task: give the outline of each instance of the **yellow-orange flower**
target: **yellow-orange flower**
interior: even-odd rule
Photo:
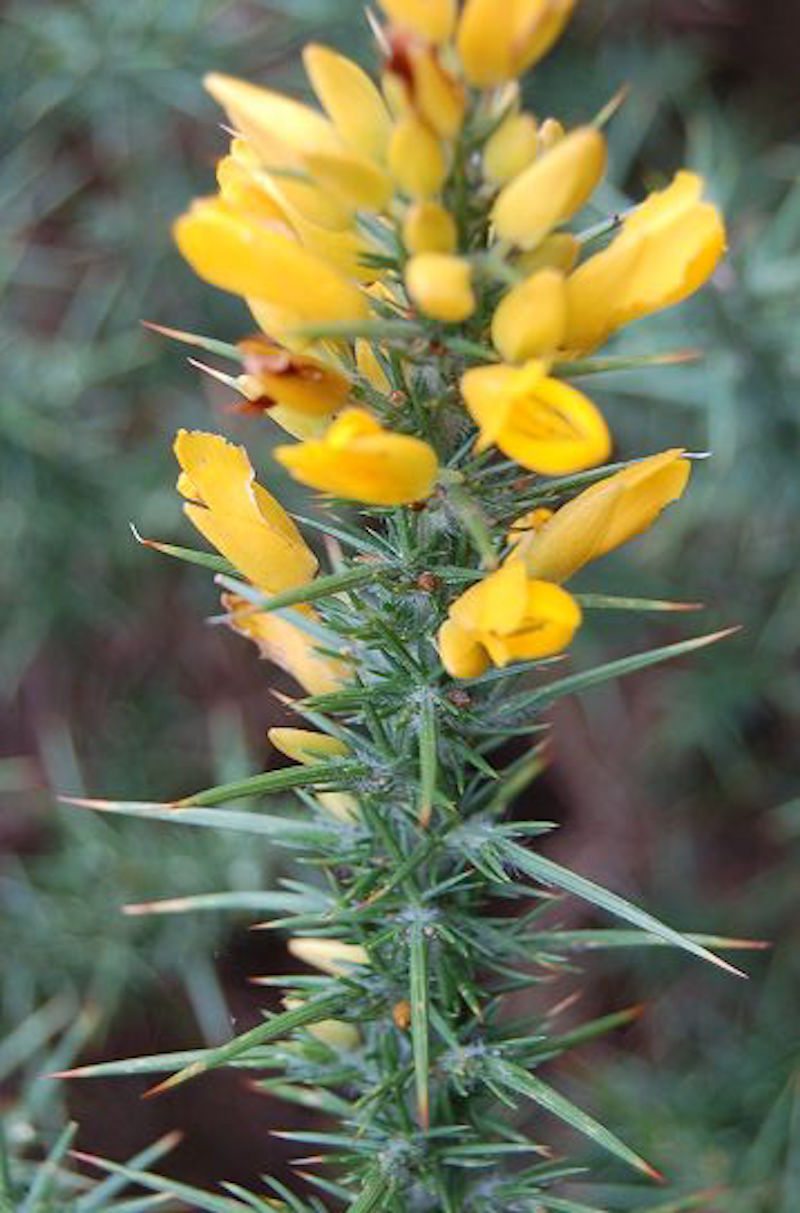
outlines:
[[[600,412],[588,398],[566,383],[547,376],[545,363],[532,361],[519,368],[500,364],[477,367],[467,371],[461,378],[461,390],[469,412],[480,428],[477,449],[484,449],[494,443],[510,458],[533,471],[554,475],[579,471],[602,463],[610,454],[611,444],[609,431]]]
[[[321,440],[276,447],[274,453],[295,479],[318,490],[365,503],[386,506],[406,504],[424,499],[432,492],[438,472],[438,463],[433,449],[420,439],[387,431],[365,410],[351,408],[345,410],[333,423]]]
[[[576,129],[535,160],[531,165],[507,184],[498,196],[491,214],[498,237],[523,248],[533,248],[554,228],[571,217],[582,208],[599,183],[605,171],[607,154],[605,138],[595,127],[587,126]]]
[[[255,481],[254,471],[244,448],[232,445],[219,435],[181,430],[175,439],[174,450],[182,471],[178,484],[179,491],[188,500],[183,511],[202,534],[252,583],[267,592],[276,593],[303,585],[313,578],[317,569],[316,559],[294,524],[277,500]]]
[[[723,220],[715,206],[703,200],[704,181],[697,174],[681,171],[667,188],[652,195],[624,221],[621,232],[608,247],[581,264],[568,279],[568,321],[565,342],[569,350],[592,350],[623,325],[677,303],[696,291],[712,274],[724,252],[726,239]]]
[[[532,529],[526,529],[522,519],[514,527],[519,538],[515,548],[515,556],[522,560],[529,575],[558,583],[565,581],[590,561],[597,559],[647,530],[667,506],[681,497],[688,483],[691,467],[682,449],[671,449],[642,460],[589,487],[552,515],[534,520]]]
[[[457,48],[469,82],[481,88],[489,88],[512,79],[534,64],[546,53],[562,31],[574,7],[575,0],[506,0],[500,8],[495,0],[466,0],[458,27]]]
[[[522,560],[513,559],[461,595],[450,607],[448,618],[439,631],[439,648],[444,668],[455,678],[471,678],[480,675],[492,664],[502,667],[514,661],[548,657],[561,652],[568,647],[581,622],[581,610],[571,595],[557,585],[530,577]]]

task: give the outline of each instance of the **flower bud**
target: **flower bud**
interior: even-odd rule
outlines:
[[[561,33],[574,7],[575,0],[516,0],[501,9],[496,0],[466,0],[458,27],[457,46],[467,79],[471,84],[485,89],[501,84],[518,76],[542,57]]]
[[[424,201],[413,204],[407,211],[403,222],[402,235],[404,246],[409,254],[436,253],[453,253],[457,247],[458,235],[456,223],[451,213],[438,203],[433,201]]]
[[[289,953],[306,964],[334,976],[347,975],[353,966],[364,966],[369,964],[369,958],[365,949],[359,945],[353,945],[331,938],[300,937],[291,939],[286,946]]]
[[[345,756],[349,751],[348,747],[340,740],[329,735],[310,730],[288,727],[273,727],[268,730],[267,736],[272,745],[287,757],[300,764],[311,765],[332,758]]]
[[[505,295],[495,310],[492,322],[492,339],[496,349],[507,362],[518,363],[534,358],[550,356],[563,344],[567,320],[567,295],[564,275],[557,270],[545,269],[537,272]]]
[[[389,146],[389,168],[399,188],[413,199],[427,199],[437,194],[445,182],[447,174],[447,163],[441,143],[425,123],[413,115],[408,115],[399,119],[393,130]]]
[[[378,505],[395,505],[408,504],[428,497],[433,490],[438,472],[438,463],[433,449],[420,439],[386,430],[364,409],[348,408],[329,427],[323,439],[276,447],[273,455],[299,482],[343,498]]]
[[[586,202],[602,178],[606,164],[606,145],[604,137],[596,128],[588,126],[574,130],[552,149],[539,158],[505,187],[498,196],[493,212],[495,228],[500,238],[525,248],[532,248],[555,227],[575,214]]]
[[[442,139],[452,140],[457,136],[462,126],[466,105],[466,92],[463,85],[442,64],[434,48],[396,38],[392,41],[392,54],[388,62],[384,89],[398,113],[412,112]]]
[[[329,1019],[306,1025],[306,1030],[319,1041],[337,1052],[350,1052],[355,1050],[359,1047],[361,1040],[359,1032],[355,1025],[341,1020]],[[302,999],[290,997],[285,997],[282,1002],[287,1011],[298,1009],[305,1005]]]
[[[483,174],[487,180],[497,185],[503,185],[517,176],[535,159],[539,145],[539,136],[536,120],[532,115],[524,113],[512,113],[505,118],[486,143],[483,154]]]
[[[471,283],[471,267],[465,259],[456,256],[440,253],[421,253],[411,258],[406,268],[405,281],[409,296],[422,313],[431,318],[449,323],[458,323],[467,319],[475,310],[476,302]]]

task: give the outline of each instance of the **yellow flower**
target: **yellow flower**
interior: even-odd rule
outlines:
[[[350,390],[350,382],[344,374],[319,359],[289,351],[263,337],[253,337],[240,342],[238,347],[244,355],[245,373],[243,387],[253,409],[269,410],[278,405],[297,413],[312,417],[328,417],[342,407],[348,398]]]
[[[681,171],[667,188],[652,195],[624,221],[621,232],[608,247],[579,266],[568,280],[569,318],[566,337],[566,348],[577,351],[593,349],[624,324],[680,302],[703,285],[715,269],[725,249],[725,232],[722,218],[715,207],[702,199],[704,180],[692,172]]]
[[[456,223],[451,213],[438,203],[433,201],[422,201],[410,206],[403,220],[402,235],[404,246],[409,254],[418,254],[435,252],[448,254],[454,252],[457,246],[458,235]]]
[[[399,28],[408,30],[435,44],[446,42],[452,35],[456,20],[457,0],[379,0],[380,6],[393,23]]]
[[[562,31],[574,8],[575,0],[505,0],[501,9],[496,0],[466,0],[458,28],[457,45],[467,78],[471,84],[485,89],[501,84],[519,75],[543,57]]]
[[[291,939],[287,945],[289,953],[308,965],[334,976],[346,976],[354,966],[364,966],[369,964],[369,958],[365,949],[359,945],[351,945],[335,939],[327,938],[304,937]]]
[[[581,622],[581,610],[571,595],[556,585],[529,577],[522,561],[513,559],[460,596],[450,607],[448,618],[439,630],[439,650],[445,669],[455,678],[477,677],[491,665],[504,666],[513,661],[548,657],[561,652],[568,647]]]
[[[537,122],[531,114],[511,112],[493,133],[484,146],[482,163],[484,178],[496,185],[504,185],[517,176],[535,160],[539,146],[539,136]]]
[[[393,130],[389,146],[389,165],[391,173],[400,189],[412,199],[427,199],[437,194],[447,178],[447,162],[442,145],[437,137],[422,120],[412,113],[399,119]]]
[[[598,129],[589,126],[576,129],[547,151],[504,187],[496,200],[492,215],[497,235],[502,239],[526,249],[535,246],[555,227],[570,218],[587,202],[605,172],[607,152],[605,139]]]
[[[310,636],[300,627],[275,614],[256,610],[248,601],[234,594],[226,594],[221,597],[229,626],[236,632],[255,643],[262,657],[278,666],[291,676],[305,692],[311,695],[327,694],[339,690],[349,679],[349,670],[345,664],[319,652]],[[294,608],[312,620],[319,618],[310,606]]]
[[[549,357],[563,345],[567,319],[567,295],[564,275],[556,269],[541,269],[505,294],[495,310],[492,322],[492,339],[496,349],[506,361],[516,363],[539,357]]]
[[[203,199],[195,202],[189,212],[176,221],[175,239],[182,254],[200,277],[220,288],[279,309],[285,325],[290,329],[304,324],[364,319],[369,313],[368,305],[358,287],[325,259],[307,250],[280,230],[274,230],[242,213],[229,209],[221,199]]]
[[[469,369],[461,378],[461,390],[468,409],[481,431],[477,446],[480,451],[494,443],[509,457],[529,469],[543,474],[556,475],[578,471],[602,463],[610,454],[611,440],[606,423],[594,404],[580,392],[563,382],[546,376],[544,363],[532,361],[520,368],[499,364]]]
[[[461,323],[475,311],[476,302],[471,283],[471,267],[465,259],[445,253],[428,252],[415,255],[408,262],[405,273],[405,282],[410,298],[426,316],[449,323]]]
[[[672,449],[645,459],[591,486],[533,529],[521,537],[515,548],[529,575],[558,583],[565,581],[587,563],[600,557],[637,536],[650,527],[665,507],[682,496],[690,475],[690,464],[681,449]],[[519,532],[525,524],[521,519],[514,527]]]
[[[345,410],[332,424],[322,440],[275,447],[274,455],[299,482],[340,497],[370,504],[390,506],[411,503],[428,497],[433,489],[438,471],[437,459],[432,448],[422,440],[385,430],[367,411],[351,408]]]
[[[391,129],[391,119],[385,103],[374,83],[358,65],[330,48],[310,43],[303,50],[303,62],[315,93],[344,143],[360,154],[379,163],[385,161]]]
[[[181,430],[176,437],[174,450],[182,471],[178,484],[179,492],[188,499],[183,511],[202,534],[252,583],[270,594],[304,585],[315,576],[317,560],[282,506],[255,479],[254,472],[244,448],[232,445],[219,435]]]
[[[300,764],[311,765],[330,758],[344,756],[349,752],[347,746],[337,738],[316,731],[287,727],[273,727],[268,730],[267,736],[272,745],[287,757]]]

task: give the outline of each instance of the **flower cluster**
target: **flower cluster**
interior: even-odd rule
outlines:
[[[567,650],[594,598],[564,587],[583,567],[644,532],[686,489],[691,459],[678,448],[608,467],[612,436],[596,403],[575,384],[606,369],[649,362],[595,354],[622,326],[680,301],[707,281],[725,248],[724,225],[695,173],[683,171],[627,213],[606,218],[592,200],[607,167],[606,113],[574,129],[526,110],[517,77],[545,55],[569,19],[574,0],[379,0],[386,22],[375,27],[381,67],[378,82],[333,49],[309,45],[303,58],[316,106],[231,78],[213,75],[206,81],[234,135],[217,171],[218,193],[198,201],[175,224],[177,246],[202,278],[245,299],[259,330],[230,345],[189,334],[171,334],[238,363],[236,375],[206,368],[240,394],[242,410],[281,427],[273,458],[298,482],[323,495],[316,517],[303,520],[327,535],[328,572],[279,502],[259,483],[246,452],[216,434],[180,431],[175,444],[186,516],[221,555],[198,557],[219,570],[227,621],[301,687],[297,709],[314,728],[273,728],[269,739],[295,765],[191,797],[177,806],[186,812],[261,792],[300,788],[304,818],[262,817],[259,828],[290,846],[305,845],[328,875],[332,893],[294,880],[263,904],[285,912],[293,955],[325,976],[300,977],[282,1012],[169,1083],[293,1032],[300,1054],[281,1053],[308,1103],[341,1116],[361,1140],[340,1196],[361,1183],[353,1209],[585,1208],[540,1199],[548,1169],[505,1173],[503,1155],[529,1148],[499,1126],[492,1102],[526,1095],[648,1175],[653,1171],[620,1141],[527,1071],[552,1046],[511,1038],[496,1011],[505,992],[528,984],[531,955],[553,969],[553,948],[535,949],[527,915],[515,927],[487,916],[485,895],[519,897],[521,874],[579,895],[622,918],[642,933],[710,958],[704,947],[514,841],[550,828],[540,823],[504,824],[504,809],[541,767],[536,751],[513,766],[506,786],[488,759],[507,739],[530,730],[543,705],[577,688],[580,675],[541,685],[539,665]],[[470,1168],[490,1168],[490,1181],[472,1182]],[[605,598],[603,604],[630,609],[635,600]],[[408,1093],[416,1091],[417,1120],[412,1122]]]
[[[390,24],[377,33],[383,62],[379,86],[354,62],[321,45],[307,46],[303,60],[319,108],[233,78],[211,75],[206,82],[236,133],[218,168],[218,194],[197,201],[175,226],[177,245],[203,279],[245,298],[262,332],[238,345],[244,372],[234,381],[250,408],[268,416],[299,441],[277,445],[274,456],[300,482],[324,493],[377,507],[417,506],[447,492],[448,480],[467,477],[484,452],[500,452],[523,471],[563,477],[602,465],[613,449],[608,425],[594,402],[573,384],[593,352],[623,325],[684,299],[709,277],[725,247],[724,225],[695,174],[684,172],[638,207],[606,224],[606,239],[570,226],[602,180],[607,160],[605,135],[596,123],[567,131],[555,117],[539,120],[524,109],[516,77],[546,53],[569,17],[573,4],[523,0],[500,21],[493,4],[471,0],[460,10],[448,2],[382,4]],[[569,556],[537,558],[537,551],[587,546],[595,556],[643,529],[684,486],[689,466],[668,453],[664,472],[642,471],[570,507],[504,558],[522,569],[495,573],[452,604],[440,637],[442,659],[449,672],[466,678],[484,664],[561,652],[580,623],[580,611],[566,592],[552,590]],[[288,525],[243,529],[232,548],[219,542],[225,512],[238,519],[242,458],[215,446],[221,495],[203,514],[190,507],[190,517],[252,583],[274,591],[311,575],[309,555],[300,555],[291,571],[268,586],[252,567],[260,558],[281,569],[289,556]],[[593,532],[600,499],[624,515],[624,523],[603,521],[604,540]]]

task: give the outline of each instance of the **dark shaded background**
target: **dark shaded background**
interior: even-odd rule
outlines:
[[[256,422],[235,420],[185,365],[181,354],[140,331],[139,318],[235,337],[248,324],[238,304],[197,283],[169,246],[169,221],[193,194],[208,191],[223,139],[199,78],[210,67],[301,90],[295,51],[308,35],[369,56],[359,4],[128,0],[5,2],[0,58],[4,154],[0,175],[0,285],[5,297],[0,394],[0,584],[4,598],[0,778],[0,945],[4,970],[0,1015],[7,1030],[54,994],[93,999],[101,1014],[86,1057],[168,1050],[222,1037],[258,1014],[246,975],[283,969],[281,946],[217,920],[123,919],[119,905],[159,895],[258,885],[277,861],[214,835],[105,822],[53,806],[52,790],[163,799],[270,762],[263,731],[276,718],[266,672],[236,640],[203,624],[215,601],[206,576],[140,549],[127,529],[186,543],[168,445],[178,425],[219,427],[245,441],[263,465],[269,435]],[[732,256],[703,298],[630,334],[626,348],[708,348],[701,365],[605,383],[599,395],[625,453],[684,443],[715,451],[686,504],[643,544],[610,561],[587,587],[704,599],[709,626],[743,620],[745,635],[685,667],[641,675],[559,711],[554,768],[537,792],[565,824],[556,852],[679,926],[775,940],[773,955],[752,961],[749,988],[667,956],[589,959],[582,1014],[646,997],[648,1013],[623,1039],[581,1054],[562,1079],[688,1190],[728,1183],[716,1213],[796,1213],[800,1200],[796,1099],[798,970],[796,913],[798,700],[797,667],[800,374],[796,337],[800,284],[800,53],[800,6],[771,0],[586,1],[569,39],[537,72],[531,105],[575,119],[593,113],[624,80],[634,93],[612,128],[613,183],[637,196],[685,161],[703,170],[731,218]],[[245,1091],[235,1075],[215,1075],[156,1104],[141,1105],[136,1081],[79,1086],[71,1097],[84,1145],[119,1158],[175,1123],[189,1132],[174,1165],[199,1182],[254,1178],[275,1165],[278,1149],[266,1131],[297,1114]],[[655,621],[639,632],[599,617],[577,654],[581,664],[686,633]]]

